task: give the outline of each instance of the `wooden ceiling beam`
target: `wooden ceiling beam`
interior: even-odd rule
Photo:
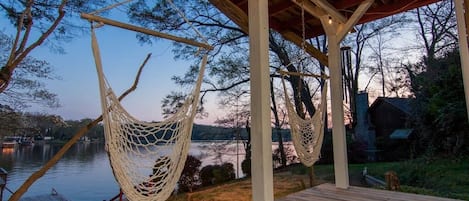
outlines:
[[[248,17],[246,13],[235,4],[232,2],[228,0],[209,0],[209,2],[215,6],[231,20],[236,24],[247,34],[249,33],[248,23]]]
[[[339,10],[341,9],[345,9],[349,8],[354,7],[360,4],[363,0],[341,0],[339,1],[334,1],[331,3],[335,8]]]
[[[249,28],[248,23],[249,23],[247,14],[240,8],[232,2],[228,0],[209,0],[209,2],[219,9],[222,12],[231,20],[239,26],[245,33],[249,33]],[[306,52],[315,58],[322,64],[325,66],[328,66],[328,56],[323,53],[312,45],[307,42],[305,46]],[[281,34],[284,38],[292,42],[301,48],[303,40],[302,37],[298,36],[298,35],[290,31],[282,33]]]
[[[303,0],[290,0],[294,3],[300,7],[300,8],[303,7],[305,11],[317,18],[319,18],[319,17],[327,14],[324,10],[318,7],[314,4],[309,1]]]
[[[285,21],[282,23],[289,25],[289,27],[301,27],[302,25],[302,20],[297,18],[292,18],[290,19]],[[309,15],[305,15],[305,16],[304,20],[307,25],[308,23],[309,22],[313,20],[317,20],[318,19],[314,16]],[[318,24],[320,25],[319,22]]]
[[[371,5],[373,4],[374,0],[364,0],[360,5],[354,12],[352,15],[342,27],[342,28],[337,34],[338,37],[340,41],[344,38],[349,31],[353,28],[366,12]]]
[[[346,17],[341,13],[331,4],[326,0],[308,0],[312,2],[320,8],[322,9],[328,14],[332,17],[339,21],[339,22],[344,23],[347,21]]]
[[[269,6],[269,14],[270,16],[274,16],[277,15],[277,14],[289,9],[295,5],[290,1],[281,1],[280,3],[273,5]]]

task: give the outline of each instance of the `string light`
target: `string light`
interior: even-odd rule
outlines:
[[[332,24],[332,19],[330,15],[329,18],[328,23],[331,24]]]

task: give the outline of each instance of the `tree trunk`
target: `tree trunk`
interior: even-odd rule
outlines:
[[[280,153],[281,159],[281,167],[286,167],[287,163],[286,153],[285,152],[283,142],[283,137],[281,131],[281,124],[278,113],[275,96],[273,85],[273,81],[271,78],[271,86],[270,84],[272,106],[272,110],[274,114],[275,124],[274,122],[275,128],[275,130],[277,134],[278,140],[278,144],[279,142],[278,148]]]
[[[285,78],[291,85],[293,89],[293,98],[297,113],[300,117],[304,118],[306,114],[303,109],[304,106],[310,116],[313,116],[316,110],[313,103],[311,99],[311,94],[308,86],[304,80],[299,76],[289,76]],[[275,52],[283,66],[286,66],[286,69],[290,72],[298,72],[298,67],[293,65],[285,48],[280,45],[277,42],[271,34],[270,37],[270,43],[269,48],[270,46],[271,51]]]
[[[315,182],[314,166],[314,165],[310,167],[308,172],[309,174],[309,181],[310,187],[313,187]]]

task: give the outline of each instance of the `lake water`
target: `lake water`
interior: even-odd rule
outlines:
[[[57,164],[31,186],[24,197],[50,193],[53,188],[70,200],[77,201],[108,200],[118,194],[119,190],[117,183],[114,179],[104,147],[104,143],[78,143],[71,148]],[[0,156],[0,167],[4,168],[8,173],[8,180],[7,187],[14,191],[34,172],[44,165],[61,147],[57,145],[47,144],[35,144],[34,146],[26,147],[17,147],[14,149],[3,149]],[[234,164],[236,170],[236,161],[240,164],[244,157],[244,148],[241,142],[237,145],[233,142],[193,142],[191,145],[190,154],[197,156],[202,160],[202,167],[211,164],[219,164],[223,162],[229,162]],[[5,190],[3,200],[7,200],[12,194]],[[236,148],[238,146],[239,160],[237,160]],[[239,166],[239,177],[243,176]],[[273,144],[273,149],[277,146]]]

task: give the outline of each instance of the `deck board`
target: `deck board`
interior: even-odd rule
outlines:
[[[457,201],[454,199],[444,198],[431,196],[407,193],[391,191],[381,190],[369,188],[358,187],[352,186],[348,189],[340,189],[335,187],[335,185],[329,183],[325,183],[296,193],[294,193],[282,198],[276,199],[276,201],[344,201]]]

